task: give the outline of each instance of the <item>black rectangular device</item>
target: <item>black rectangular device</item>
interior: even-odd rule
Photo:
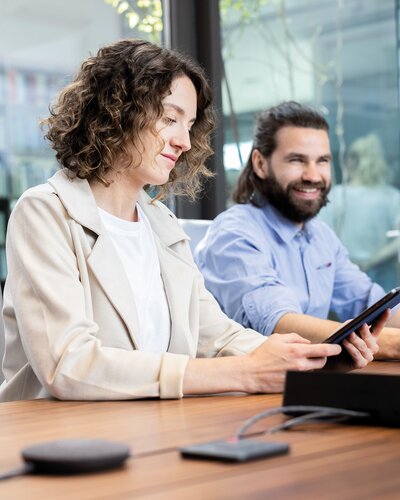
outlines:
[[[359,423],[396,427],[400,427],[400,376],[394,375],[362,373],[340,373],[324,371],[310,372],[288,371],[286,377],[284,392],[283,405],[327,406],[365,412],[369,413],[370,417],[352,421]]]
[[[375,303],[361,313],[356,317],[341,327],[325,340],[324,343],[330,343],[339,344],[353,332],[365,324],[371,325],[375,319],[377,319],[386,309],[390,309],[397,305],[400,301],[400,287],[398,287],[393,289]]]
[[[180,449],[182,457],[190,458],[236,462],[245,462],[251,460],[259,459],[287,453],[289,452],[289,447],[287,443],[258,441],[250,439],[242,439],[234,441],[214,441],[185,446]]]

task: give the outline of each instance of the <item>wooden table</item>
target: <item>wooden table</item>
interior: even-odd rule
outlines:
[[[59,499],[72,499],[76,500],[117,498],[208,499],[218,498],[321,499],[400,498],[400,429],[334,424],[323,424],[304,427],[258,438],[267,441],[289,442],[291,449],[290,454],[242,464],[232,464],[182,459],[177,448],[183,445],[228,437],[248,418],[256,413],[281,404],[281,395],[227,395],[222,396],[187,398],[183,400],[161,401],[155,400],[120,402],[65,402],[46,400],[24,401],[0,404],[0,471],[5,471],[20,464],[20,450],[27,445],[48,440],[76,437],[102,438],[129,443],[133,453],[125,468],[103,473],[64,477],[60,476],[23,476],[0,482],[0,498]],[[374,362],[368,371],[400,374],[400,363],[388,362]],[[285,419],[281,415],[259,423],[253,430],[260,430]]]

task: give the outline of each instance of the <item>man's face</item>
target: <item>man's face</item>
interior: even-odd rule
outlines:
[[[263,157],[258,150],[253,151],[253,168],[258,177],[264,180],[263,193],[271,204],[277,208],[286,218],[300,225],[315,216],[327,202],[327,195],[329,191],[331,176],[330,171],[331,155],[328,135],[326,131],[317,129],[287,126],[280,129],[276,135],[277,147],[269,158]]]

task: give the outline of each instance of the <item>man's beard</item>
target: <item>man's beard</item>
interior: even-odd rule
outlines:
[[[328,202],[328,195],[330,188],[325,182],[320,182],[316,183],[309,181],[292,181],[284,190],[273,173],[270,168],[269,177],[263,181],[261,192],[272,206],[273,206],[285,217],[291,221],[297,223],[302,223],[306,222],[318,214],[321,208],[325,206]],[[299,189],[306,189],[315,188],[320,189],[320,196],[316,199],[303,200],[296,197],[293,193],[294,188]]]

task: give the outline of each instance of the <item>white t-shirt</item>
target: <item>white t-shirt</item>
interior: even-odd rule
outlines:
[[[171,323],[169,309],[161,274],[159,261],[153,234],[149,221],[139,206],[137,205],[139,222],[131,222],[118,218],[98,207],[100,217],[115,247],[123,265],[132,289],[135,300],[139,321],[139,331],[134,334],[140,350],[155,353],[162,353],[167,351],[170,338]]]

